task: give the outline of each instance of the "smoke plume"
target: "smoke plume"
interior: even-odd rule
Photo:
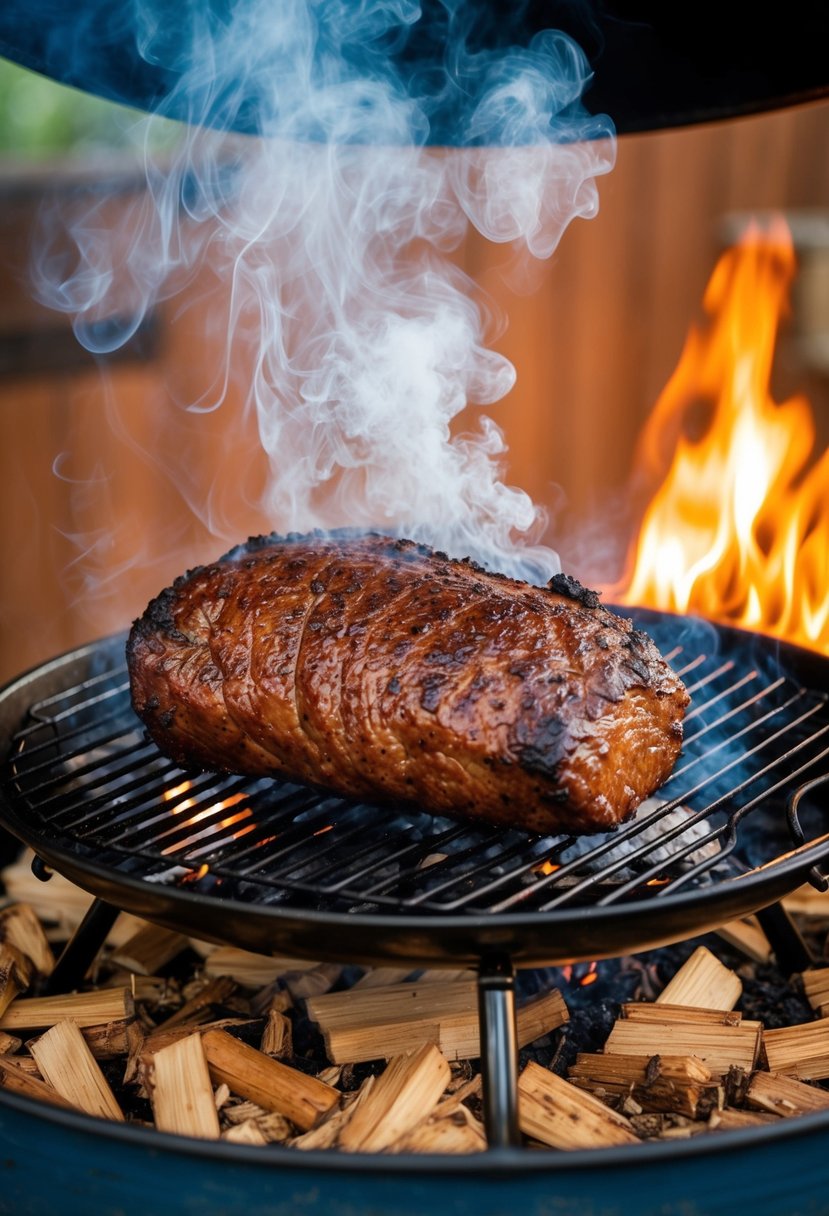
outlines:
[[[171,114],[188,114],[171,148],[156,160],[147,153],[147,186],[122,231],[113,229],[105,208],[91,208],[73,221],[71,257],[50,225],[34,270],[38,298],[72,315],[77,338],[92,352],[106,353],[127,340],[158,301],[182,291],[206,265],[226,286],[223,376],[198,409],[221,408],[231,378],[245,376],[245,407],[254,413],[270,470],[264,508],[277,531],[356,524],[401,531],[457,555],[469,554],[508,572],[531,569],[546,577],[557,569],[557,555],[539,544],[545,513],[521,490],[504,484],[504,435],[495,420],[479,411],[468,428],[459,417],[468,406],[492,407],[507,394],[516,376],[509,362],[486,346],[495,334],[485,300],[452,258],[471,225],[490,241],[510,244],[532,258],[549,258],[570,221],[597,211],[596,177],[613,166],[611,121],[588,115],[580,100],[589,76],[586,59],[569,36],[543,31],[527,47],[477,49],[467,0],[444,0],[439,6],[445,43],[439,71],[404,70],[405,49],[421,35],[422,11],[412,0],[241,0],[223,9],[184,5],[171,30],[169,5],[143,0],[137,9],[140,52],[149,61],[175,62],[178,82],[141,132],[149,149],[154,126]],[[452,147],[433,148],[435,116],[451,96],[458,119]]]

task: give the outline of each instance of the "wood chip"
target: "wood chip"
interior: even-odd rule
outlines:
[[[29,904],[19,903],[0,912],[0,941],[9,943],[28,958],[39,975],[49,975],[53,969],[55,961],[54,954],[35,910]]]
[[[623,1003],[620,1008],[620,1016],[633,1021],[644,1022],[662,1022],[671,1021],[681,1023],[687,1026],[694,1025],[714,1025],[739,1026],[743,1021],[742,1014],[738,1011],[712,1010],[684,1005],[674,1005],[651,1002]]]
[[[16,999],[27,990],[35,974],[31,961],[19,950],[9,942],[0,942],[0,1015],[4,1014]],[[0,1019],[0,1025],[5,1025]]]
[[[782,899],[782,905],[787,912],[815,921],[829,921],[829,891],[823,892],[816,890],[812,885],[807,883]]]
[[[208,1139],[218,1138],[220,1133],[219,1123],[210,1076],[202,1047],[202,1037],[196,1033],[183,1038],[153,1054],[152,1082],[150,1092],[156,1127],[162,1131]]]
[[[332,1148],[336,1144],[340,1134],[346,1125],[369,1098],[378,1078],[372,1074],[363,1083],[356,1095],[344,1095],[342,1100],[343,1104],[341,1108],[332,1110],[314,1129],[290,1141],[290,1146],[306,1150],[319,1150]]]
[[[629,1095],[643,1112],[674,1112],[696,1118],[701,1104],[709,1100],[718,1105],[718,1087],[714,1075],[704,1062],[694,1057],[656,1056],[649,1058],[611,1054],[580,1053],[568,1073],[569,1080],[580,1088],[622,1099]]]
[[[229,1142],[259,1146],[263,1146],[269,1142],[263,1132],[254,1120],[249,1120],[232,1126],[221,1133],[221,1138]]]
[[[342,1130],[339,1141],[342,1148],[352,1151],[380,1151],[392,1145],[417,1124],[436,1106],[451,1076],[450,1064],[433,1044],[426,1044],[409,1055],[400,1055],[391,1060],[369,1095]]]
[[[829,1002],[829,967],[811,969],[801,973],[800,978],[806,995],[812,1008],[816,1010],[820,1009],[823,1004]]]
[[[313,969],[318,965],[315,961],[278,956],[271,957],[227,946],[219,946],[211,951],[207,956],[204,969],[207,976],[214,977],[231,977],[243,986],[253,988],[262,987],[270,983],[278,977],[287,973]]]
[[[31,1030],[52,1026],[61,1021],[71,1019],[80,1027],[89,1026],[98,1026],[106,1022],[130,1019],[134,1016],[134,1003],[130,991],[125,988],[115,989],[101,989],[88,992],[44,997],[19,998],[13,1002],[0,1019],[0,1028],[7,1031],[20,1029]]]
[[[790,1077],[761,1071],[757,1071],[751,1076],[746,1093],[747,1105],[755,1109],[769,1112],[781,1116],[795,1116],[829,1108],[829,1092]]]
[[[329,994],[308,1000],[306,1008],[311,1020],[317,1022],[323,1035],[329,1059],[334,1063],[351,1063],[398,1056],[418,1044],[434,1043],[449,1060],[467,1058],[480,1052],[477,1004],[477,981],[471,980],[460,982],[410,983]]]
[[[271,1010],[267,1018],[260,1045],[260,1050],[266,1054],[276,1057],[292,1055],[292,1024],[289,1018],[279,1011]]]
[[[261,1135],[263,1143],[285,1142],[293,1135],[293,1127],[288,1119],[277,1112],[268,1112],[249,1100],[228,1106],[222,1112],[226,1121],[235,1125],[248,1125],[256,1127]]]
[[[657,1004],[683,1005],[708,1009],[732,1010],[742,994],[742,982],[736,974],[719,961],[713,953],[704,946],[699,946],[669,982],[657,999]]]
[[[767,966],[773,959],[773,949],[765,933],[756,917],[752,916],[747,918],[731,921],[716,930],[717,936],[733,948],[737,949],[753,961]]]
[[[660,1021],[639,1021],[621,1017],[616,1022],[605,1044],[605,1053],[650,1057],[663,1054],[675,1056],[695,1056],[705,1062],[715,1075],[725,1075],[734,1065],[749,1071],[755,1066],[760,1050],[762,1027],[756,1022],[743,1020],[737,1025],[724,1025],[670,1020]]]
[[[351,1063],[391,1057],[408,1050],[416,1043],[434,1043],[449,1061],[476,1058],[480,1053],[480,1042],[477,980],[468,978],[448,981],[414,982],[333,994],[308,1000],[308,1015],[319,1024],[329,1057],[333,1063]],[[518,1045],[524,1046],[563,1024],[570,1016],[559,990],[553,989],[520,1007],[516,1017]]]
[[[412,968],[377,967],[369,970],[352,985],[350,991],[356,991],[368,988],[385,987],[404,981],[412,974]]]
[[[187,937],[177,932],[152,924],[144,924],[132,937],[114,952],[111,961],[139,975],[152,976],[184,950],[189,944]]]
[[[815,1022],[765,1031],[763,1042],[770,1072],[812,1080],[829,1078],[829,1018],[821,1018]]]
[[[131,1023],[125,1019],[121,1019],[103,1024],[80,1028],[83,1037],[96,1060],[112,1060],[128,1054],[131,1044],[129,1029]]]
[[[76,1106],[61,1095],[49,1084],[38,1076],[34,1076],[22,1066],[23,1061],[6,1055],[0,1055],[0,1088],[18,1094],[68,1110],[75,1110]]]
[[[547,1145],[561,1149],[589,1148],[637,1142],[637,1138],[628,1119],[612,1110],[596,1097],[530,1061],[519,1078],[519,1121],[522,1132]]]
[[[422,1122],[392,1145],[390,1151],[396,1153],[406,1152],[466,1154],[484,1151],[488,1145],[483,1124],[474,1117],[468,1109],[462,1106],[452,1112],[444,1114],[437,1113]]]
[[[78,1026],[72,1021],[65,1020],[58,1023],[28,1046],[46,1082],[68,1101],[87,1114],[122,1122],[124,1117],[112,1091],[84,1039]]]
[[[779,1121],[776,1115],[740,1109],[724,1108],[723,1110],[713,1111],[710,1116],[707,1125],[710,1130],[729,1130],[761,1125]]]
[[[215,1007],[224,1005],[236,991],[238,986],[237,981],[228,975],[214,977],[202,986],[197,993],[188,1000],[175,1012],[166,1019],[158,1024],[159,1028],[172,1029],[178,1026],[187,1026],[215,1020]]]
[[[525,1003],[516,1012],[516,1028],[518,1047],[524,1047],[556,1029],[569,1020],[569,1011],[562,995],[557,989],[553,988],[548,991]]]
[[[283,1114],[302,1130],[311,1130],[325,1114],[339,1104],[340,1098],[338,1091],[318,1080],[291,1068],[234,1038],[224,1030],[211,1030],[200,1036],[213,1083],[226,1083],[233,1093],[253,1101],[265,1109]]]
[[[19,1050],[22,1044],[22,1040],[18,1037],[10,1035],[5,1032],[0,1031],[0,1055],[13,1054]]]
[[[283,983],[295,1001],[301,1000],[322,995],[329,992],[339,979],[342,972],[342,966],[335,964],[319,964],[309,970],[289,972],[283,977]]]

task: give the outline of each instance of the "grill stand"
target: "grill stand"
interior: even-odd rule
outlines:
[[[120,911],[118,908],[95,897],[84,917],[65,946],[53,969],[40,988],[41,995],[57,995],[73,991],[80,986],[92,963],[101,949]],[[48,881],[53,872],[36,856],[32,863],[32,871],[42,881]]]
[[[497,955],[483,958],[479,967],[478,994],[482,1081],[486,1133],[490,1148],[518,1146],[521,1142],[518,1118],[518,1055],[515,1010],[515,976],[511,960],[507,956]]]
[[[778,902],[758,911],[756,916],[771,946],[778,966],[785,976],[789,977],[814,965],[815,960],[807,944],[782,904]]]

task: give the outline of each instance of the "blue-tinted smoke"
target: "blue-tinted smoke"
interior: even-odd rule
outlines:
[[[204,409],[221,406],[229,378],[244,378],[247,409],[254,411],[271,472],[264,505],[275,529],[325,527],[348,523],[402,529],[453,553],[469,553],[517,572],[528,559],[547,575],[557,568],[556,554],[535,545],[545,517],[523,491],[503,484],[504,439],[496,423],[483,415],[474,430],[460,433],[455,420],[468,404],[491,405],[507,394],[515,378],[511,364],[487,348],[487,318],[469,280],[448,257],[472,224],[486,237],[547,258],[572,218],[593,216],[597,208],[596,178],[613,164],[612,124],[588,114],[580,101],[589,77],[586,59],[570,37],[544,30],[523,46],[483,39],[476,19],[487,10],[463,0],[432,0],[425,13],[412,0],[227,0],[171,6],[162,0],[132,0],[129,20],[145,63],[162,67],[171,83],[141,135],[149,149],[153,125],[171,115],[187,118],[171,153],[146,159],[146,188],[116,225],[105,196],[70,217],[71,252],[50,215],[34,271],[39,298],[72,315],[78,339],[93,352],[109,352],[129,338],[155,303],[185,290],[206,266],[226,285],[222,336],[227,370]],[[428,147],[451,120],[453,148]]]

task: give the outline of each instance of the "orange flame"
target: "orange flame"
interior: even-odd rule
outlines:
[[[246,795],[240,791],[217,802],[210,803],[186,818],[181,826],[188,828],[194,826],[218,813],[229,809],[244,801]],[[248,807],[244,807],[238,811],[222,819],[209,827],[212,834],[233,827],[246,820],[252,820],[253,811]],[[181,783],[164,791],[163,798],[165,802],[171,802],[185,794],[192,788],[192,782],[186,780]],[[201,833],[170,845],[162,850],[162,855],[169,855],[201,839]],[[193,810],[198,802],[192,798],[185,798],[169,808],[172,814],[177,815],[186,810]],[[234,839],[238,839],[252,831],[257,826],[254,820],[230,833]]]
[[[165,801],[171,802],[188,792],[192,787],[192,782],[186,779],[177,786],[164,790],[163,797]],[[193,798],[186,798],[169,808],[173,814],[178,814],[185,810],[190,809],[196,804]]]
[[[632,553],[626,588],[608,590],[620,602],[701,615],[756,629],[829,653],[829,450],[810,464],[816,434],[810,402],[797,396],[777,405],[769,389],[776,335],[796,266],[792,240],[784,219],[776,218],[764,233],[754,223],[739,243],[720,258],[703,297],[708,326],[690,331],[680,362],[657,403],[641,437],[636,469],[651,484],[662,475],[671,452],[673,461],[645,511]]]
[[[547,859],[541,862],[532,867],[532,872],[547,876],[557,871],[562,867],[558,864],[554,863]]]

